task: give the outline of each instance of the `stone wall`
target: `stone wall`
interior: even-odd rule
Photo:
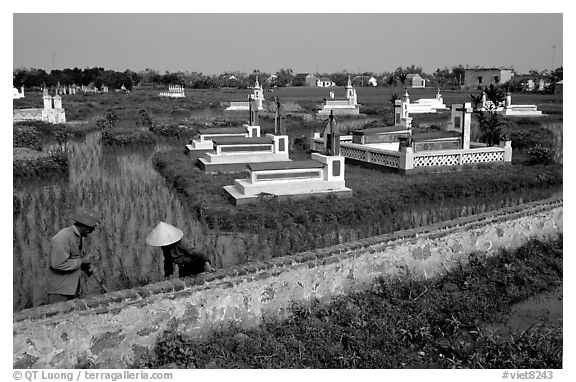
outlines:
[[[13,368],[70,368],[88,359],[93,361],[96,367],[125,368],[152,350],[157,337],[165,330],[174,329],[195,337],[199,337],[218,327],[234,322],[244,327],[257,325],[267,318],[280,319],[289,316],[291,304],[296,301],[303,303],[312,299],[326,299],[369,286],[377,276],[427,278],[441,276],[462,262],[466,262],[470,253],[477,251],[492,255],[502,248],[517,248],[532,238],[544,238],[563,232],[563,199],[552,199],[442,223],[436,225],[379,236],[280,258],[228,268],[190,278],[170,280],[130,290],[119,291],[91,298],[38,307],[15,313],[13,317]]]

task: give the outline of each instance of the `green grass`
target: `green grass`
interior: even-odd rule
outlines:
[[[175,331],[166,331],[157,341],[154,353],[141,366],[153,368],[471,368],[516,368],[541,369],[562,368],[562,325],[536,325],[524,331],[513,330],[508,336],[490,331],[487,326],[505,323],[510,314],[511,306],[541,292],[555,289],[562,285],[562,236],[549,242],[532,241],[515,251],[503,251],[487,260],[480,254],[471,254],[467,263],[439,280],[415,281],[405,278],[394,280],[378,279],[369,290],[338,297],[329,302],[295,303],[291,310],[291,318],[284,321],[267,320],[257,328],[247,330],[234,326],[214,332],[201,339],[193,339]]]

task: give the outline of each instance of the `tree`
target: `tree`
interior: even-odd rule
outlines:
[[[550,82],[553,84],[557,83],[558,81],[563,80],[563,68],[562,66],[557,68],[550,73]]]
[[[482,108],[478,108],[475,112],[478,118],[479,125],[482,133],[482,140],[490,146],[493,146],[499,143],[501,138],[501,128],[504,124],[503,117],[498,113],[498,109],[506,99],[506,96],[503,90],[491,84],[489,87],[485,87],[484,90],[487,102]],[[473,102],[478,101],[478,96],[472,98]]]
[[[402,72],[398,74],[398,78],[400,81],[402,85],[403,87],[407,78],[407,74],[403,72]]]
[[[349,75],[350,74],[345,71],[343,72],[330,74],[329,77],[336,85],[337,86],[346,86],[348,82]]]
[[[387,78],[386,76],[385,83],[390,87],[392,87],[394,85],[395,81],[394,76],[390,75]]]
[[[291,84],[293,79],[295,76],[293,69],[289,68],[285,69],[281,69],[275,73],[277,77],[276,80],[275,84],[280,87],[283,87]]]

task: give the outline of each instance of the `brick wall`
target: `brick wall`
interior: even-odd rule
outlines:
[[[365,287],[377,277],[405,277],[407,269],[413,278],[430,278],[440,276],[467,259],[467,255],[477,250],[493,256],[500,248],[517,248],[532,238],[543,238],[563,232],[563,199],[551,199],[420,228],[374,237],[290,256],[228,268],[190,278],[171,280],[129,290],[119,291],[89,298],[29,309],[13,314],[13,368],[71,368],[81,360],[91,359],[98,368],[125,368],[151,351],[158,336],[166,329],[174,328],[191,336],[200,336],[230,322],[246,327],[257,325],[266,317],[278,319],[287,318],[292,301],[306,302],[314,298],[322,300]]]

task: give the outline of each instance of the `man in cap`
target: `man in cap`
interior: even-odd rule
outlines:
[[[164,257],[164,276],[167,278],[173,274],[173,264],[177,263],[179,277],[184,277],[197,274],[204,272],[213,272],[210,262],[203,254],[199,252],[187,241],[183,239],[183,232],[179,229],[171,225],[161,221],[146,238],[146,242],[148,245],[161,247]]]
[[[80,281],[81,271],[89,269],[92,255],[85,255],[83,249],[83,238],[94,231],[99,222],[97,214],[93,211],[85,209],[78,209],[72,217],[74,224],[59,231],[51,240],[47,279],[48,304],[70,300],[78,297],[80,293]]]

